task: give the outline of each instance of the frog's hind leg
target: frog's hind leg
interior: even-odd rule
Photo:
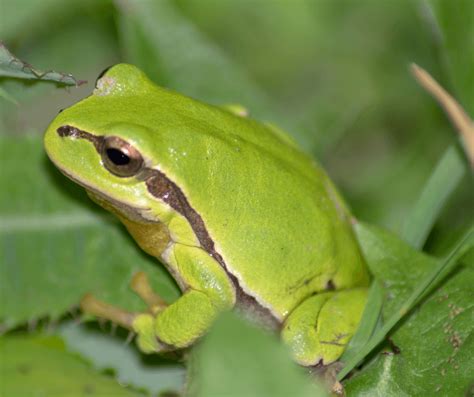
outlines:
[[[367,288],[356,288],[348,290],[325,292],[309,297],[294,309],[287,318],[282,329],[282,338],[289,346],[296,361],[300,364],[306,366],[312,366],[318,364],[326,365],[335,361],[341,356],[345,348],[358,326],[367,298]]]

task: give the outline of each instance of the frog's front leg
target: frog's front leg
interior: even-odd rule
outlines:
[[[135,319],[139,314],[127,311],[97,299],[91,294],[86,294],[81,300],[80,305],[83,312],[87,313],[99,318],[105,319],[130,330],[133,330],[133,323]],[[147,305],[150,313],[155,314],[165,309],[168,305],[159,295],[154,292],[145,273],[140,271],[135,273],[130,283],[131,288]]]
[[[147,283],[143,283],[144,279],[136,276],[132,282],[132,287],[150,307],[150,313],[129,313],[91,298],[86,303],[81,305],[86,311],[97,316],[109,319],[131,329],[137,333],[137,343],[142,351],[149,353],[153,352],[174,350],[187,347],[206,332],[219,312],[233,307],[235,303],[235,291],[232,283],[224,270],[217,261],[201,248],[175,244],[166,253],[167,262],[180,276],[179,284],[185,286],[183,294],[180,298],[170,305],[166,305],[158,296],[153,293]]]
[[[358,327],[367,298],[367,288],[356,288],[348,290],[325,292],[314,295],[306,299],[292,311],[285,321],[281,334],[283,339],[289,346],[296,361],[300,364],[306,366],[311,366],[321,363],[325,365],[335,361],[341,356],[348,342]]]

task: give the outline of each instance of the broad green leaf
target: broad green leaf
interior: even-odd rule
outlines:
[[[386,321],[354,356],[347,360],[344,367],[338,375],[338,379],[342,379],[379,345],[383,342],[385,338],[389,335],[397,324],[401,322],[408,313],[432,290],[434,285],[441,281],[453,268],[457,262],[470,248],[474,246],[474,225],[460,240],[447,256],[447,257],[441,260],[420,279],[415,288],[413,288],[409,296],[404,300],[398,304],[397,310],[390,314]]]
[[[194,351],[191,361],[191,369],[192,381],[188,395],[194,397],[264,397],[268,396],[279,397],[297,396],[302,397],[309,396],[313,397],[326,395],[322,388],[291,360],[288,352],[275,336],[258,329],[239,318],[234,314],[223,314],[211,331]]]
[[[116,221],[91,204],[84,191],[59,173],[47,160],[39,137],[28,136],[21,138],[0,137],[0,156],[2,160],[2,170],[0,180],[4,194],[0,195],[0,275],[3,299],[0,305],[0,317],[6,327],[12,327],[25,321],[45,316],[56,318],[78,303],[84,292],[91,292],[107,302],[133,310],[143,310],[144,306],[128,287],[132,274],[141,269],[149,275],[156,290],[169,300],[178,297],[177,289],[162,266],[153,259],[144,255]]]
[[[390,396],[409,395],[433,395],[438,392],[442,395],[463,395],[471,385],[474,365],[470,357],[474,344],[474,324],[472,320],[474,309],[472,302],[472,283],[474,283],[474,268],[458,266],[450,271],[437,285],[436,290],[424,298],[422,302],[403,319],[393,331],[390,336],[393,342],[400,350],[399,354],[380,354],[358,374],[345,382],[348,393],[355,396],[365,394]],[[410,295],[423,279],[424,275],[436,265],[436,260],[416,251],[393,235],[368,225],[358,224],[356,229],[364,254],[375,277],[379,279],[387,289],[388,297],[384,310],[384,318],[390,317]]]
[[[383,310],[384,316],[388,315],[398,307],[399,303],[404,301],[418,284],[426,273],[436,265],[437,259],[415,250],[405,242],[393,234],[374,225],[370,225],[362,222],[355,223],[355,229],[358,240],[369,267],[372,275],[380,282],[388,294]]]
[[[0,395],[6,397],[46,397],[55,396],[74,397],[95,396],[134,397],[143,396],[143,394],[127,389],[109,376],[102,375],[93,370],[82,360],[75,355],[66,351],[59,338],[27,336],[5,336],[0,338],[0,350],[1,354],[0,367]]]
[[[126,384],[138,389],[143,389],[154,395],[163,392],[173,391],[177,392],[183,389],[184,385],[185,370],[183,366],[165,359],[159,354],[147,355],[141,354],[133,343],[125,343],[124,334],[119,332],[110,332],[106,333],[96,327],[92,327],[88,324],[79,325],[69,322],[59,328],[58,333],[63,339],[69,351],[78,353],[94,366],[96,370],[113,370],[116,378],[121,384]]]
[[[75,79],[71,74],[56,72],[51,70],[47,71],[42,71],[19,59],[9,52],[3,43],[0,42],[0,77],[6,77],[23,79],[34,80],[51,81],[66,85],[73,85],[77,86],[83,84],[84,81]]]

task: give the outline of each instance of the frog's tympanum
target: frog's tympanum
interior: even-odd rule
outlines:
[[[85,310],[128,327],[136,332],[139,347],[145,352],[161,352],[188,347],[206,332],[220,312],[236,308],[262,324],[279,330],[282,338],[290,347],[296,361],[303,365],[328,364],[338,359],[357,327],[366,301],[369,275],[351,228],[348,209],[325,172],[284,133],[275,127],[248,118],[239,106],[215,107],[156,86],[136,67],[120,63],[108,70],[98,81],[92,95],[58,114],[45,133],[45,147],[50,159],[68,177],[85,188],[92,199],[120,219],[141,248],[164,264],[182,290],[182,296],[169,305],[152,291],[144,275],[139,273],[131,284],[150,307],[147,313],[128,313],[89,296],[82,301]]]

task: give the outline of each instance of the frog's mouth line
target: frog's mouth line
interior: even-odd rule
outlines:
[[[215,249],[215,245],[213,240],[210,236],[203,220],[199,213],[191,206],[187,198],[179,186],[171,180],[160,170],[147,167],[144,167],[135,177],[136,179],[144,182],[150,194],[157,199],[163,201],[187,219],[200,243],[201,247],[212,257],[216,260],[225,271],[234,285],[236,292],[238,301],[242,306],[251,308],[256,312],[258,317],[266,323],[276,328],[280,322],[279,318],[268,308],[259,303],[256,297],[244,291],[237,277],[230,272],[221,254]],[[105,138],[102,136],[97,136],[86,131],[81,130],[71,125],[64,125],[57,128],[57,133],[62,138],[69,137],[75,139],[85,139],[91,142],[99,154],[101,153],[102,145]],[[121,210],[127,209],[127,205],[117,201],[88,186],[82,181],[78,180],[62,170],[65,175],[84,187],[89,191],[112,204]],[[140,209],[129,206],[128,210],[132,212],[135,217],[139,216]],[[151,221],[142,218],[142,221]],[[129,214],[125,212],[126,216]]]

